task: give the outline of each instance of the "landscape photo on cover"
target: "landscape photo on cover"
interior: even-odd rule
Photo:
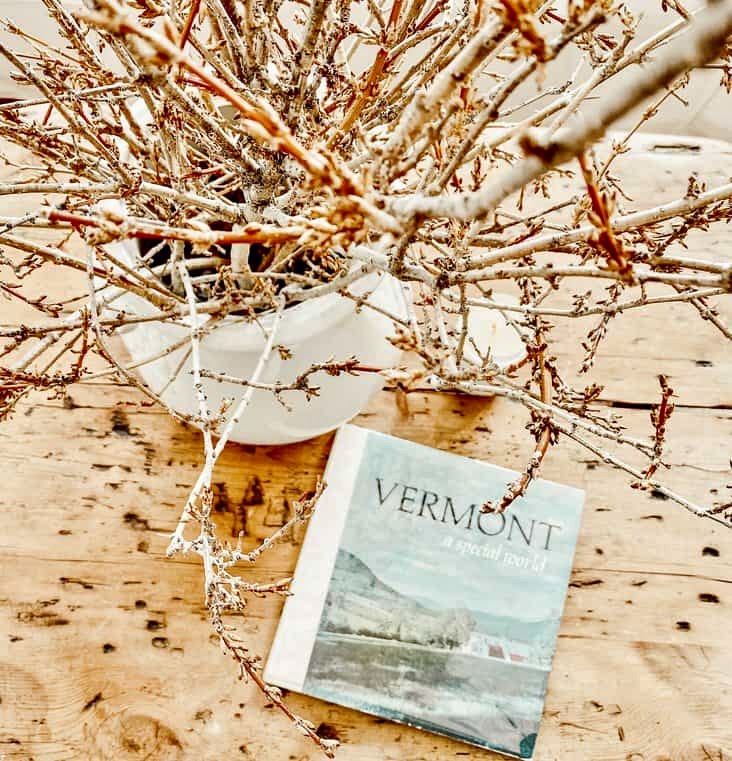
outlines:
[[[480,514],[483,501],[501,495],[512,472],[420,446],[416,457],[414,444],[371,433],[366,441],[305,682],[305,693],[524,758],[532,757],[576,540],[582,504],[582,492],[539,480],[503,515]]]

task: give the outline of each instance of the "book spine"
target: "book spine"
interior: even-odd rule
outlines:
[[[265,681],[295,691],[302,691],[328,590],[357,475],[360,467],[368,431],[354,426],[344,425],[337,432],[324,476],[326,487],[311,518],[298,560],[293,582],[290,588],[291,595],[286,600],[280,622],[264,673]]]

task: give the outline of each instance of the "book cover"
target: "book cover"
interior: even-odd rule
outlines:
[[[498,499],[516,472],[346,424],[338,431],[325,474],[327,486],[309,525],[265,672],[267,682],[524,759],[532,757],[539,727],[546,688],[574,553],[584,496],[582,491],[539,479],[504,513],[481,513],[480,506],[488,499]]]

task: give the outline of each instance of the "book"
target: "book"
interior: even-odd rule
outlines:
[[[347,424],[336,435],[324,477],[327,486],[310,521],[264,675],[269,683],[527,760],[533,755],[578,533],[584,497],[583,491],[538,479],[503,514],[480,511],[485,501],[499,499],[516,472]]]

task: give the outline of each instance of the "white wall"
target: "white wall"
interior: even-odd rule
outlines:
[[[61,38],[56,31],[56,25],[48,16],[46,9],[41,0],[0,0],[0,18],[8,19],[28,33],[47,42],[60,42]],[[0,98],[29,97],[29,89],[18,85],[11,78],[11,65],[4,57],[0,56]],[[16,37],[0,28],[0,42],[14,50],[23,51],[31,50]],[[81,7],[81,0],[66,0],[65,4],[70,8]]]
[[[729,116],[732,112],[732,95],[726,95],[719,86],[720,71],[693,71],[691,84],[680,94],[692,103],[688,109],[675,98],[665,104],[663,111],[646,126],[647,131],[704,136],[732,141],[732,129]],[[36,36],[46,40],[58,40],[53,23],[48,17],[41,0],[0,0],[0,17],[7,17]],[[639,31],[639,39],[643,39],[677,19],[675,12],[663,13],[660,0],[628,0],[627,4],[637,16],[642,10],[643,16]],[[579,63],[580,53],[575,47],[566,49],[547,69],[543,89],[555,87],[568,79]],[[9,63],[0,56],[0,98],[27,97],[29,92],[11,81]],[[508,104],[519,103],[538,92],[537,81],[533,79],[517,90]],[[704,4],[699,0],[692,0],[685,4],[690,11]],[[637,115],[630,115],[617,126],[628,126],[634,123]],[[65,0],[69,7],[80,7],[82,0]],[[369,58],[375,54],[375,50],[363,49],[362,55]],[[7,44],[9,36],[0,30],[0,41]],[[580,72],[580,78],[590,70],[585,63]],[[526,115],[526,111],[511,115],[513,120]],[[515,64],[505,64],[504,71],[511,71]],[[587,101],[582,110],[590,109],[593,101]],[[543,27],[548,36],[552,34],[549,27]],[[287,14],[289,2],[282,7]],[[486,79],[486,88],[492,83]],[[559,11],[564,2],[558,4]]]

